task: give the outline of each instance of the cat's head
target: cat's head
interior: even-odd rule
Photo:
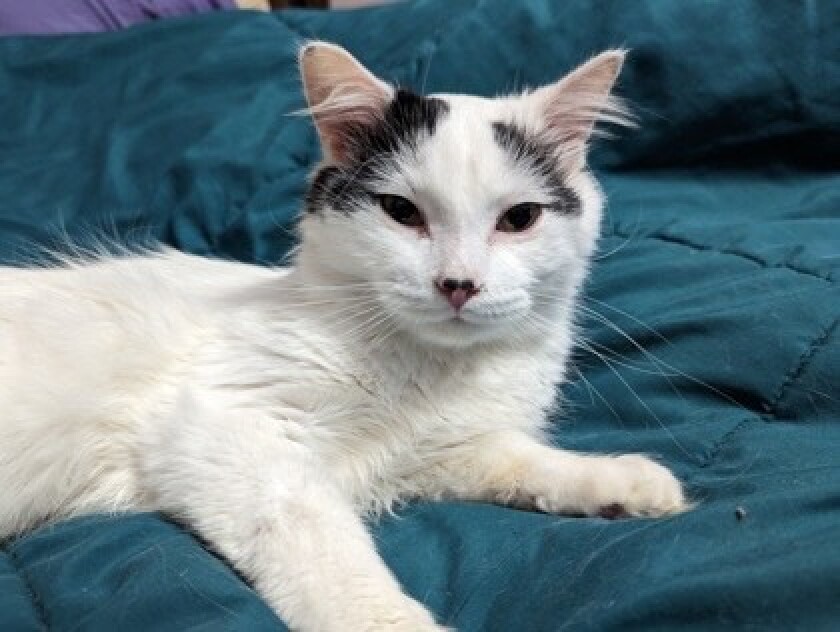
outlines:
[[[391,86],[373,75],[340,46],[314,42],[301,49],[300,60],[307,101],[321,140],[324,159],[313,179],[302,224],[301,264],[318,270],[318,281],[368,289],[384,322],[399,328],[426,344],[455,347],[543,332],[554,322],[557,309],[568,310],[583,279],[596,242],[603,199],[585,161],[587,144],[597,121],[625,122],[624,111],[609,94],[623,62],[624,52],[610,51],[595,57],[556,83],[519,95],[492,99],[444,94],[423,97]]]

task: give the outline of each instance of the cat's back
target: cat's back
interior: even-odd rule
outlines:
[[[46,268],[0,268],[0,377],[0,392],[8,396],[22,393],[21,386],[36,381],[75,381],[96,374],[100,376],[107,374],[109,364],[163,351],[162,337],[167,338],[167,346],[172,344],[172,329],[185,326],[189,317],[184,294],[179,288],[177,259],[171,255],[160,255],[105,259]]]
[[[175,369],[174,365],[188,357],[190,349],[202,343],[218,324],[217,299],[283,274],[255,266],[188,255],[169,249],[151,253],[78,262],[47,268],[0,268],[0,427],[10,419],[9,411],[20,407],[22,400],[42,401],[47,394],[78,400],[88,394],[117,393],[125,396],[144,390]]]
[[[205,342],[217,325],[212,307],[214,297],[246,283],[255,283],[271,272],[257,267],[193,257],[169,250],[150,254],[79,262],[48,268],[0,268],[0,479],[7,490],[17,490],[15,507],[7,506],[0,492],[0,535],[32,521],[20,513],[27,505],[35,518],[39,502],[48,503],[51,511],[65,498],[84,504],[84,493],[101,493],[117,506],[120,498],[133,505],[136,486],[126,464],[133,462],[140,421],[150,419],[150,407],[161,406],[177,387],[179,375],[188,371],[193,351]],[[29,504],[20,500],[23,493],[31,496]],[[79,472],[79,480],[73,480],[68,472]]]
[[[166,356],[178,351],[178,345],[213,324],[213,299],[275,275],[273,271],[243,264],[193,256],[166,249],[154,253],[67,263],[56,267],[30,268],[0,267],[0,374],[5,378],[24,377],[25,368],[50,363],[55,370],[66,370],[78,376],[88,365],[99,375],[106,374],[109,364],[129,365],[146,361],[158,368]]]

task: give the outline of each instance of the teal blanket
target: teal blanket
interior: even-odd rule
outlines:
[[[33,246],[105,232],[129,241],[160,240],[189,251],[270,264],[288,252],[308,170],[318,158],[315,137],[307,119],[286,115],[302,105],[294,62],[296,44],[312,36],[342,43],[384,77],[428,91],[504,92],[552,80],[599,49],[621,45],[632,49],[620,90],[634,104],[642,126],[599,148],[594,161],[610,200],[601,250],[586,292],[585,344],[576,356],[574,379],[563,387],[569,413],[554,424],[557,443],[573,449],[657,453],[685,480],[698,505],[691,513],[660,521],[562,518],[476,504],[419,504],[373,527],[381,553],[410,592],[458,630],[840,630],[840,4],[827,1],[644,0],[633,3],[535,0],[429,0],[359,12],[284,12],[272,15],[230,13],[165,22],[107,35],[0,39],[0,260],[23,262]],[[3,545],[0,555],[0,630],[278,630],[283,626],[244,582],[186,531],[155,515],[84,518],[46,527]]]

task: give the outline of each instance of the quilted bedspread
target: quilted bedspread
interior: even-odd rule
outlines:
[[[290,247],[308,171],[318,158],[315,136],[306,118],[287,115],[302,106],[294,60],[296,45],[313,36],[342,43],[384,77],[424,91],[507,92],[554,79],[596,51],[621,45],[632,50],[619,89],[634,105],[641,126],[599,146],[593,160],[610,200],[600,252],[585,297],[584,341],[575,357],[574,378],[562,387],[567,413],[554,424],[556,442],[567,448],[608,452],[640,451],[658,455],[684,479],[698,507],[683,515],[659,521],[564,518],[477,504],[415,504],[372,527],[382,554],[408,590],[458,630],[840,630],[840,20],[840,3],[827,1],[642,0],[633,3],[535,0],[423,0],[356,12],[227,13],[158,23],[117,33],[88,36],[0,39],[0,258],[7,263],[28,260],[33,247],[103,231],[130,242],[156,239],[189,251],[264,263],[278,262]],[[0,630],[245,631],[286,629],[250,588],[191,535],[159,515],[90,516],[53,525],[2,544],[0,555]]]

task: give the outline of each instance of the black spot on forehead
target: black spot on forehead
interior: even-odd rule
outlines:
[[[577,195],[567,186],[553,149],[534,135],[530,134],[521,126],[514,123],[502,122],[494,122],[492,126],[496,142],[511,155],[513,161],[520,164],[543,179],[554,201],[551,205],[552,210],[569,216],[581,213],[581,202]]]
[[[406,90],[398,90],[394,98],[388,106],[381,121],[372,126],[361,126],[351,131],[351,144],[353,158],[357,161],[368,159],[381,155],[398,152],[406,147],[415,148],[420,137],[433,135],[440,118],[449,111],[449,105],[441,99],[420,96]]]
[[[369,199],[372,194],[371,185],[379,173],[385,173],[396,168],[396,157],[404,152],[416,150],[418,141],[435,133],[439,120],[449,112],[449,105],[442,99],[421,96],[406,90],[398,90],[380,120],[371,125],[348,125],[345,131],[348,158],[342,164],[323,167],[315,175],[306,198],[306,208],[308,212],[316,212],[328,205],[337,210],[348,213],[359,207],[359,202]]]

